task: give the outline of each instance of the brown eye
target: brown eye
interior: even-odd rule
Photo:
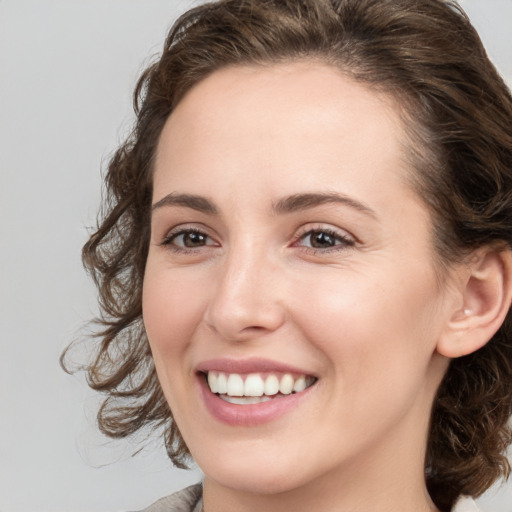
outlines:
[[[181,238],[181,243],[184,247],[188,247],[190,248],[202,246],[206,245],[208,237],[202,233],[194,232],[187,232],[189,233],[184,233],[175,238],[175,242]]]
[[[341,248],[354,245],[354,240],[343,235],[329,230],[319,229],[309,231],[301,236],[298,245],[317,250],[325,250]]]
[[[178,251],[182,249],[194,249],[206,246],[215,246],[216,244],[214,240],[205,233],[197,230],[187,229],[183,229],[176,232],[172,233],[163,241],[162,245],[168,246],[177,250]]]
[[[324,248],[328,248],[332,247],[336,245],[337,241],[335,237],[328,233],[323,232],[319,231],[320,232],[313,232],[309,235],[310,239],[310,243],[311,247],[320,249]]]

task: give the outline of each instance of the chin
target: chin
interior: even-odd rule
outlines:
[[[284,474],[276,472],[258,472],[250,471],[242,472],[224,471],[217,469],[212,472],[213,478],[216,482],[226,488],[230,488],[239,492],[261,495],[275,495],[285,493],[294,490],[302,485],[295,474],[291,479],[289,474]]]
[[[288,492],[301,486],[311,479],[310,475],[298,471],[297,463],[287,464],[274,454],[271,459],[263,460],[259,457],[248,458],[244,457],[237,457],[233,459],[225,458],[208,461],[204,463],[198,462],[206,477],[220,485],[240,492],[263,495],[270,495]]]

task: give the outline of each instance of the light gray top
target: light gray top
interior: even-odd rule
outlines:
[[[151,505],[142,511],[140,512],[202,512],[202,484],[200,483],[186,488],[169,496],[162,498]]]
[[[469,498],[471,497],[462,496],[457,502],[454,508],[453,508],[452,512],[479,512],[479,509],[473,499]]]
[[[202,512],[202,484],[196,484],[171,495],[163,498],[159,500],[141,512]],[[458,500],[451,512],[480,512],[472,498],[464,496]]]

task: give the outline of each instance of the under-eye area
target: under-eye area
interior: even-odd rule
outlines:
[[[301,392],[314,385],[318,379],[310,375],[272,372],[243,374],[214,371],[200,372],[207,383],[210,391],[226,402],[241,405],[257,404]]]

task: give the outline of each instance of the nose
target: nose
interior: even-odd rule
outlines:
[[[218,336],[231,341],[242,341],[257,338],[278,329],[285,322],[285,310],[282,298],[282,281],[279,277],[279,270],[264,250],[255,251],[254,246],[243,250],[230,251],[218,272],[217,278],[212,296],[205,313],[205,322]]]

